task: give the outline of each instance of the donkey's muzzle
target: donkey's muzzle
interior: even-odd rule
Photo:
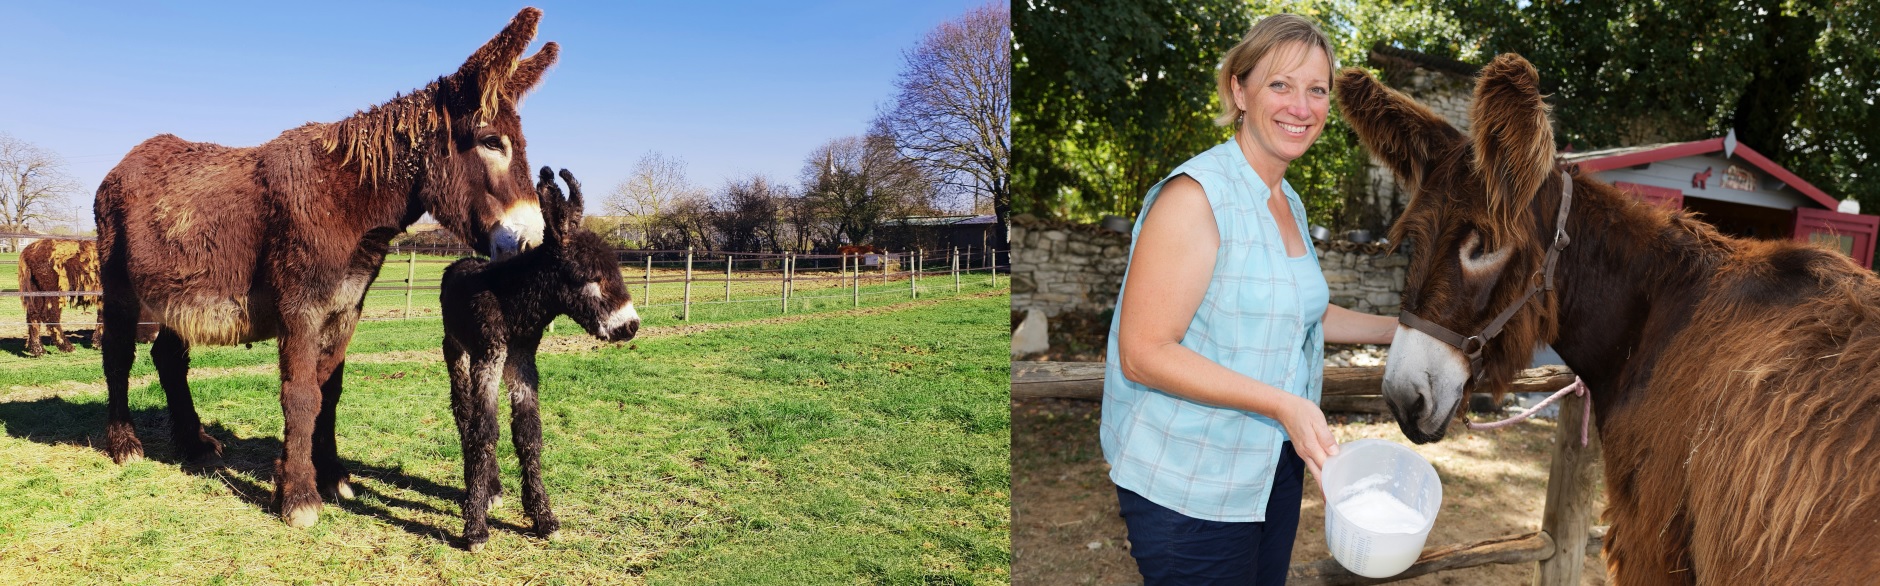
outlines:
[[[642,321],[630,300],[607,315],[603,320],[599,329],[598,336],[610,342],[630,340],[635,336],[640,328]]]

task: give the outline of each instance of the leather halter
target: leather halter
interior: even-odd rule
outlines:
[[[1573,180],[1568,171],[1562,171],[1563,185],[1553,244],[1547,251],[1539,282],[1534,283],[1521,299],[1504,309],[1484,328],[1474,335],[1464,336],[1409,312],[1400,313],[1399,319],[1402,323],[1461,350],[1469,358],[1472,374],[1479,374],[1481,370],[1482,353],[1487,343],[1500,334],[1506,323],[1540,291],[1554,289],[1553,275],[1560,253],[1571,241],[1565,231],[1565,225],[1571,205]]]

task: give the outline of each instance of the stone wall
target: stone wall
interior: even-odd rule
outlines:
[[[1113,307],[1127,264],[1129,236],[1095,226],[1053,223],[1022,215],[1012,218],[1012,240],[1015,244],[1012,278],[1013,287],[1012,306],[1014,310],[1040,309],[1050,318],[1068,311],[1101,311]],[[1404,282],[1407,259],[1399,254],[1385,254],[1380,246],[1337,242],[1319,245],[1321,266],[1327,281],[1333,304],[1371,314],[1396,315]]]
[[[1101,311],[1114,305],[1126,267],[1130,236],[1097,226],[1049,222],[1027,215],[1012,217],[1010,239],[1013,244],[1012,277],[1012,306],[1014,310],[1040,309],[1048,316],[1055,316],[1066,311]]]
[[[1359,312],[1380,315],[1398,315],[1408,259],[1401,254],[1387,254],[1377,245],[1357,245],[1346,241],[1319,245],[1321,269],[1327,282],[1332,303]]]

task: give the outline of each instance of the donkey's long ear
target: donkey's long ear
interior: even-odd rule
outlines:
[[[560,216],[563,212],[563,197],[560,189],[556,184],[552,168],[545,166],[540,169],[537,186],[538,199],[540,203],[544,222],[544,243],[562,242],[562,235]]]
[[[569,195],[565,212],[559,218],[566,223],[565,230],[567,234],[572,234],[579,229],[583,220],[584,206],[581,186],[569,170],[561,169],[560,176],[569,188]]]
[[[455,75],[460,80],[475,88],[480,95],[477,101],[479,117],[486,118],[494,113],[511,76],[517,69],[519,57],[533,39],[542,13],[539,9],[527,7],[517,14],[507,26],[493,38],[467,58]]]
[[[1538,71],[1527,61],[1516,54],[1502,54],[1481,71],[1471,109],[1474,167],[1486,185],[1490,217],[1499,226],[1517,226],[1517,216],[1525,211],[1553,167],[1555,152],[1548,107],[1538,89]]]
[[[1335,86],[1341,114],[1358,135],[1361,142],[1374,157],[1385,164],[1411,194],[1417,191],[1433,161],[1463,140],[1464,136],[1444,119],[1426,107],[1397,91],[1386,87],[1361,68],[1347,68],[1339,75]]]
[[[517,60],[534,37],[542,12],[535,7],[526,7],[516,15],[508,25],[493,38],[466,59],[458,73],[462,75],[493,71],[498,78],[507,79],[515,69]]]
[[[558,44],[552,41],[547,43],[534,55],[518,63],[514,72],[507,81],[506,92],[517,102],[538,84],[547,70],[555,64],[558,58],[559,50]]]

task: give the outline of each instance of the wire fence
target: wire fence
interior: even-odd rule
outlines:
[[[624,279],[641,311],[672,307],[678,320],[691,321],[692,308],[770,303],[777,314],[787,314],[807,303],[820,303],[847,297],[853,307],[861,307],[865,298],[900,295],[915,299],[928,295],[998,287],[1009,267],[996,264],[1008,251],[968,248],[934,252],[922,251],[870,254],[815,254],[623,249],[614,251]],[[362,300],[362,322],[439,318],[436,291],[441,288],[444,268],[474,251],[459,247],[394,247]],[[0,299],[36,297],[97,297],[99,291],[17,292],[15,281],[1,277]],[[0,302],[0,328],[15,330],[29,325],[21,303]],[[67,307],[57,325],[67,328],[94,326],[97,320],[76,321],[71,318],[90,314]],[[17,255],[0,254],[0,277],[17,270]]]

